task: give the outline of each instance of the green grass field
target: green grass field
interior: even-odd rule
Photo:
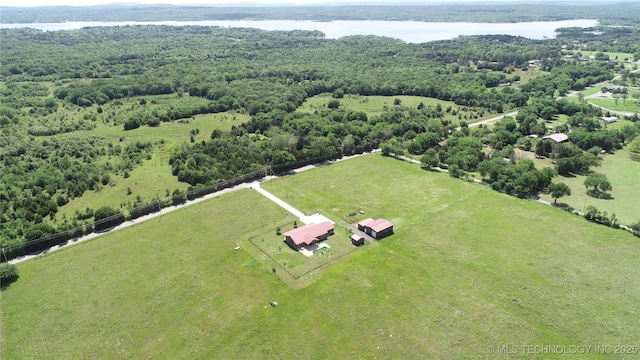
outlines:
[[[135,205],[138,195],[144,204],[156,198],[167,198],[167,189],[170,194],[176,189],[182,192],[187,190],[188,184],[180,182],[171,172],[171,167],[168,163],[170,152],[166,146],[155,150],[150,160],[143,160],[142,164],[129,172],[130,176],[126,178],[121,175],[111,175],[114,186],[108,185],[97,190],[84,192],[83,196],[72,199],[65,205],[59,208],[56,219],[60,221],[64,217],[71,220],[76,210],[82,211],[88,207],[94,210],[102,206],[108,206],[116,209],[125,210]],[[131,193],[127,194],[130,189]]]
[[[479,185],[453,179],[445,174],[423,171],[420,166],[376,155],[368,155],[264,183],[265,188],[305,212],[319,211],[333,219],[360,208],[370,217],[385,217],[395,223],[395,235],[365,246],[294,282],[279,270],[272,272],[272,261],[258,255],[248,240],[294,221],[291,215],[250,189],[234,192],[20,265],[21,278],[2,293],[2,359],[117,358],[234,358],[254,359],[277,358],[323,359],[328,358],[496,358],[486,347],[504,345],[638,345],[640,290],[638,282],[640,241],[629,233],[589,223],[579,217],[539,203],[509,197]],[[274,308],[268,305],[271,300],[280,304]]]
[[[630,53],[612,52],[604,52],[604,54],[609,56],[610,59],[617,59],[621,62],[633,62],[634,56],[634,55]],[[587,58],[590,56],[594,56],[599,52],[595,51],[582,51],[581,49],[582,56]]]
[[[615,99],[593,98],[588,98],[587,101],[606,109],[626,112],[631,113],[635,113],[640,112],[640,106],[633,101],[633,99],[629,98],[625,101],[621,98],[616,101]]]
[[[600,92],[601,92],[602,87],[611,86],[615,85],[611,83],[604,83],[596,86],[591,87],[580,92],[579,93],[586,97],[597,93]]]
[[[233,125],[238,125],[249,120],[247,115],[231,113],[197,115],[193,118],[164,123],[157,127],[150,127],[144,126],[134,130],[124,131],[122,126],[113,126],[100,123],[95,130],[87,131],[79,131],[67,134],[57,135],[62,138],[69,136],[99,136],[114,144],[126,145],[138,141],[144,141],[157,142],[163,139],[165,143],[154,149],[151,159],[143,160],[143,164],[129,171],[130,176],[126,178],[121,175],[112,175],[114,186],[108,185],[97,191],[87,191],[83,196],[73,199],[64,206],[60,207],[56,219],[61,220],[64,215],[70,220],[76,210],[83,210],[88,207],[96,209],[102,206],[125,209],[135,203],[137,195],[146,203],[155,198],[165,198],[167,189],[171,193],[175,190],[186,191],[188,184],[180,182],[172,175],[169,160],[173,148],[183,143],[190,143],[190,133],[192,129],[199,129],[200,133],[193,137],[196,142],[209,139],[212,131],[218,129],[225,131],[229,131]],[[127,195],[129,188],[132,194]]]
[[[549,72],[544,71],[537,68],[531,68],[526,71],[522,71],[524,70],[517,68],[519,69],[514,69],[514,71],[509,75],[513,76],[517,75],[521,77],[521,83],[524,84],[539,76],[549,74]]]
[[[138,141],[149,141],[153,142],[163,140],[168,144],[179,144],[190,141],[191,130],[198,129],[199,133],[193,137],[196,142],[209,139],[211,134],[214,129],[218,129],[224,131],[229,131],[233,125],[238,125],[249,120],[249,116],[244,114],[229,113],[222,113],[196,115],[192,118],[184,119],[162,123],[156,127],[143,126],[137,129],[125,131],[122,125],[106,125],[102,123],[98,123],[97,128],[89,131],[78,131],[66,134],[59,135],[60,137],[71,136],[97,136],[104,137],[107,141],[124,145]],[[119,142],[122,137],[123,141]]]
[[[640,221],[640,182],[640,162],[636,162],[630,159],[628,149],[622,149],[613,154],[605,155],[601,166],[591,169],[596,172],[606,174],[613,188],[610,193],[613,199],[598,199],[587,195],[584,185],[585,176],[565,177],[559,176],[552,181],[557,182],[562,182],[570,186],[572,192],[571,196],[560,198],[558,202],[567,204],[578,210],[583,211],[587,206],[592,205],[596,207],[601,211],[606,211],[610,214],[615,212],[620,224],[627,225]],[[554,201],[549,195],[542,195],[543,200]]]
[[[427,107],[430,106],[435,108],[439,103],[444,110],[450,107],[462,115],[464,121],[465,114],[468,118],[466,120],[469,124],[499,115],[496,113],[491,113],[485,110],[483,116],[479,116],[477,112],[469,108],[466,111],[451,101],[445,101],[432,98],[415,96],[375,96],[345,95],[345,98],[337,99],[340,103],[340,107],[348,110],[365,112],[369,118],[379,116],[383,113],[394,107],[394,100],[399,99],[402,106],[413,108],[417,108],[420,103]],[[330,94],[322,94],[307,99],[296,111],[310,113],[317,110],[326,109],[329,102],[333,99]],[[460,122],[457,115],[444,113],[444,119],[449,120],[456,124]]]

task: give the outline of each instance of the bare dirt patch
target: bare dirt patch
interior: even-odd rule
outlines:
[[[534,160],[536,159],[536,155],[534,152],[526,151],[519,149],[514,149],[516,162],[517,161],[518,161],[526,158]]]

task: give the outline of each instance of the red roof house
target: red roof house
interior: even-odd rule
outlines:
[[[381,218],[374,221],[371,217],[358,223],[358,229],[362,231],[376,239],[380,239],[387,236],[393,234],[393,225],[390,221]]]
[[[296,250],[305,245],[309,245],[326,239],[326,238],[334,233],[334,225],[328,221],[323,222],[307,224],[303,226],[284,233],[284,241],[291,247]]]

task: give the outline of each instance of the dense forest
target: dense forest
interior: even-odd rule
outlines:
[[[118,183],[161,148],[172,154],[164,160],[174,177],[196,189],[269,166],[322,157],[353,154],[380,148],[388,155],[411,154],[423,157],[425,165],[447,167],[453,176],[464,177],[466,172],[481,172],[496,190],[526,198],[548,188],[556,174],[584,173],[598,164],[597,152],[618,149],[632,140],[640,130],[639,121],[617,130],[602,129],[597,117],[603,115],[601,110],[583,102],[556,101],[556,97],[611,78],[625,66],[614,62],[567,60],[566,53],[581,43],[581,51],[621,51],[640,57],[638,29],[598,27],[598,34],[565,28],[557,39],[537,40],[508,36],[479,36],[410,45],[395,39],[370,36],[351,36],[332,41],[316,31],[281,31],[191,26],[125,26],[49,32],[28,29],[2,30],[0,117],[0,245],[16,244],[118,214],[132,215],[129,209],[152,199],[137,198],[134,205],[124,201],[119,209],[95,206],[75,211],[75,215],[61,219],[55,214],[71,200]],[[200,141],[193,140],[200,130],[194,128],[190,139],[169,148],[162,136],[129,142],[123,140],[143,128],[161,128],[167,123],[186,121],[198,114],[244,114],[249,120],[232,126],[228,132],[216,129]],[[449,104],[407,106],[397,99],[376,117],[343,107],[345,97],[413,95]],[[568,116],[572,129],[569,144],[556,145],[533,138],[548,133],[547,122],[560,115]],[[562,160],[554,171],[535,169],[531,162],[507,163],[503,159],[513,158],[514,147]],[[501,120],[495,127],[469,128],[467,124],[483,114],[502,114],[518,109],[518,116]],[[307,99],[320,95],[327,97],[328,104],[311,112],[296,111]],[[93,131],[98,128],[120,135],[113,142]],[[493,152],[482,151],[488,145]]]
[[[81,21],[156,21],[179,20],[298,20],[321,21],[348,20],[424,21],[437,22],[507,22],[552,21],[578,19],[598,19],[602,25],[625,25],[636,26],[640,16],[640,6],[634,2],[600,3],[555,2],[557,3],[498,4],[494,3],[454,5],[377,5],[357,6],[353,5],[341,6],[286,6],[260,7],[202,6],[142,5],[127,4],[126,11],[119,5],[108,5],[77,7],[61,6],[35,8],[1,7],[4,23],[17,23]]]

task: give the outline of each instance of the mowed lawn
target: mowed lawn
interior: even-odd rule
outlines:
[[[613,154],[608,154],[604,156],[601,166],[592,168],[596,172],[606,174],[607,178],[611,184],[613,189],[609,193],[613,199],[600,199],[589,196],[584,185],[586,176],[565,177],[559,176],[552,181],[557,182],[562,182],[571,187],[572,195],[558,199],[558,203],[565,203],[580,211],[584,211],[591,204],[601,211],[607,211],[609,215],[615,213],[619,223],[623,225],[628,225],[640,221],[640,163],[630,159],[628,149],[622,149]],[[553,201],[553,198],[548,195],[540,196],[547,201]]]
[[[20,280],[2,292],[2,340],[0,358],[8,359],[209,358],[206,354],[228,342],[225,334],[239,324],[251,324],[255,316],[260,316],[269,300],[281,298],[289,289],[244,251],[234,251],[235,246],[243,245],[248,236],[265,231],[281,221],[292,222],[292,216],[256,192],[244,190],[179,210],[173,213],[19,265]]]
[[[621,98],[616,101],[614,98],[592,98],[587,98],[587,101],[603,108],[618,111],[622,111],[628,113],[636,113],[640,111],[640,106],[629,96],[625,101]],[[611,114],[614,116],[617,114]]]
[[[293,282],[272,271],[268,261],[249,250],[249,238],[292,222],[291,215],[251,190],[242,190],[20,265],[21,278],[2,293],[3,359],[90,358],[143,358],[236,359],[296,358],[311,359],[341,358],[493,358],[487,346],[554,345],[638,345],[640,330],[640,240],[626,232],[592,224],[579,217],[539,203],[509,197],[482,186],[424,170],[418,166],[376,154],[336,163],[264,183],[263,187],[307,213],[319,211],[338,223],[344,214],[362,209],[366,216],[387,218],[395,223],[395,234],[372,245],[366,245],[316,272]],[[278,307],[269,306],[268,301],[277,301]]]

